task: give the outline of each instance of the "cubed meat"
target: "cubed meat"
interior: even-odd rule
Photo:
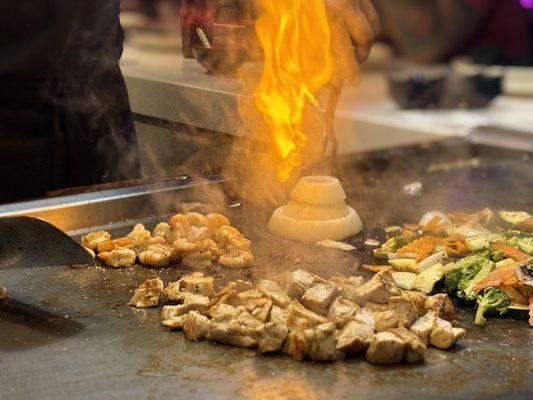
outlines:
[[[204,296],[211,298],[215,296],[214,287],[214,278],[211,276],[204,276],[204,274],[200,272],[196,272],[188,275],[180,279],[180,284],[181,290],[187,292]]]
[[[407,362],[411,363],[415,363],[423,361],[425,357],[426,344],[415,333],[403,327],[399,327],[391,330],[391,332],[401,338],[406,344],[406,348],[404,357]]]
[[[176,281],[174,282],[170,282],[165,289],[164,288],[163,294],[167,299],[173,302],[183,302],[185,294],[185,292],[181,291],[180,288],[180,281]]]
[[[431,311],[435,312],[436,316],[445,320],[452,321],[456,319],[455,311],[453,303],[447,294],[436,294],[436,295],[428,297],[424,303],[424,307],[427,311]]]
[[[163,290],[163,283],[161,279],[157,278],[147,280],[140,285],[136,290],[133,296],[129,301],[128,305],[140,308],[145,308],[154,307],[158,305],[161,294]]]
[[[232,306],[235,307],[245,306],[245,301],[241,298],[237,292],[233,291],[229,291],[221,297],[216,301],[216,304],[227,304]]]
[[[348,355],[361,353],[366,351],[370,345],[375,334],[373,324],[367,323],[360,320],[352,320],[346,324],[338,334],[337,337],[337,350],[342,351],[343,353]]]
[[[232,320],[237,318],[240,312],[237,308],[226,304],[218,304],[208,309],[207,314],[211,317],[213,321],[218,322],[228,322]]]
[[[181,315],[181,316],[174,317],[170,317],[167,319],[163,319],[162,322],[163,325],[172,329],[176,329],[180,330],[183,329],[184,319],[185,319],[185,315]]]
[[[236,280],[230,282],[221,289],[215,296],[220,297],[230,291],[234,291],[238,293],[242,293],[243,292],[254,289],[254,285],[251,282],[247,281],[240,280]]]
[[[405,354],[406,344],[404,340],[403,340],[392,332],[379,332],[374,337],[366,353],[365,357],[368,362],[379,365],[389,365],[399,363],[401,362]]]
[[[209,305],[209,298],[204,296],[189,293],[185,293],[183,299],[183,304],[174,306],[165,306],[163,309],[163,319],[168,319],[189,313],[191,311],[197,311],[201,313],[205,313]]]
[[[423,293],[419,291],[403,291],[402,296],[410,300],[415,308],[417,312],[417,316],[420,317],[426,314],[425,301],[426,303],[427,296]]]
[[[286,325],[279,323],[271,323],[262,324],[257,330],[257,336],[258,346],[261,353],[271,353],[280,351],[289,331]]]
[[[290,332],[287,336],[285,341],[283,345],[283,353],[289,355],[294,359],[298,361],[303,361],[308,355],[309,351],[308,347],[307,342],[302,332]]]
[[[244,303],[246,303],[251,299],[265,299],[265,295],[262,291],[255,289],[251,289],[253,290],[248,290],[237,294],[242,299]]]
[[[283,283],[281,286],[288,295],[289,296],[294,299],[300,300],[306,290],[312,286],[315,282],[315,276],[304,270],[300,269],[295,271],[287,273],[283,278]]]
[[[328,362],[335,361],[337,357],[336,349],[337,343],[335,325],[330,322],[322,324],[313,329],[304,330],[303,334],[307,343],[310,358],[315,361]]]
[[[263,305],[259,305],[251,310],[247,308],[253,317],[261,321],[262,322],[266,322],[268,321],[270,317],[270,313],[273,306],[273,302],[271,300],[261,299],[257,300],[260,301],[264,301]]]
[[[313,327],[322,324],[329,322],[326,318],[311,311],[307,309],[297,301],[293,300],[291,304],[287,307],[287,311],[292,315],[299,318],[303,319],[307,321],[309,325]]]
[[[253,347],[257,345],[256,332],[246,328],[241,327],[238,321],[234,320],[226,323],[215,322],[211,321],[208,328],[207,339],[216,342],[241,347]]]
[[[429,336],[433,328],[436,318],[435,312],[428,312],[427,314],[417,319],[414,323],[409,329],[413,332],[425,343],[429,340]]]
[[[375,323],[375,328],[376,332],[381,332],[386,331],[399,325],[399,321],[398,316],[394,311],[390,310],[379,312],[373,312],[374,319]]]
[[[366,302],[373,302],[383,304],[387,303],[392,294],[389,290],[383,283],[380,279],[376,278],[376,275],[362,285],[356,288],[355,293],[360,300],[355,302],[363,307]]]
[[[340,291],[336,285],[329,283],[317,283],[305,291],[301,301],[304,306],[315,313],[325,316],[328,314],[329,307],[334,300],[339,295]]]
[[[207,335],[210,322],[208,318],[195,311],[187,313],[183,318],[183,331],[185,336],[188,340],[196,342],[202,340],[204,340]]]
[[[274,282],[269,280],[261,280],[257,286],[257,288],[263,292],[267,297],[271,298],[274,304],[282,308],[286,308],[291,302],[291,298]]]
[[[414,323],[417,318],[417,313],[416,309],[413,304],[410,300],[402,296],[393,296],[389,298],[388,308],[395,313],[398,319],[398,325],[401,326],[410,327]]]
[[[329,313],[328,317],[330,321],[334,323],[338,329],[343,328],[348,322],[352,320],[354,316],[360,309],[356,304],[350,301],[340,297],[334,300],[330,307]]]
[[[429,336],[429,343],[433,346],[437,348],[445,350],[450,348],[454,345],[458,338],[464,336],[465,330],[461,328],[453,328],[450,322],[442,319],[438,317],[435,321],[433,328]]]

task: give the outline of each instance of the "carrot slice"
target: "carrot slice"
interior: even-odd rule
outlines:
[[[510,263],[506,265],[498,268],[493,271],[482,280],[474,287],[474,291],[479,291],[488,287],[498,287],[507,279],[516,278],[516,269],[517,263]]]
[[[506,256],[511,258],[519,262],[527,262],[530,256],[514,247],[506,244],[502,242],[497,242],[492,244],[492,250],[503,251]]]
[[[435,216],[425,225],[424,230],[434,232],[432,231],[436,231],[437,228],[441,220],[442,219],[438,216]]]

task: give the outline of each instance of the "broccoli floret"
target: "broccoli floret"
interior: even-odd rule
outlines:
[[[529,255],[533,255],[533,237],[523,237],[525,238],[521,238],[517,241],[517,245],[520,250],[528,254]]]
[[[511,301],[507,295],[498,289],[494,288],[488,288],[478,297],[477,302],[477,307],[475,319],[475,324],[479,326],[484,326],[486,322],[484,315],[487,313],[496,313],[501,315],[504,314],[511,303]]]
[[[394,252],[408,244],[409,244],[410,241],[400,236],[396,236],[389,239],[382,245],[381,250],[386,252],[390,252],[394,253]]]
[[[467,287],[463,290],[464,298],[467,300],[474,300],[476,297],[476,292],[473,290],[476,284],[482,280],[494,270],[495,263],[489,260],[485,260],[481,265],[481,267],[475,277],[469,281]]]

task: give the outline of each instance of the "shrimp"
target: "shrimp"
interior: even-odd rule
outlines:
[[[233,248],[248,248],[251,246],[251,242],[240,232],[236,228],[229,226],[221,226],[217,231],[215,235],[215,239],[218,244],[228,249]]]
[[[101,243],[97,247],[97,253],[105,252],[109,252],[117,248],[132,248],[134,243],[133,239],[127,237],[124,237],[105,241]]]
[[[142,224],[136,224],[132,230],[127,236],[129,238],[133,240],[135,246],[140,247],[142,247],[145,243],[145,242],[151,238],[151,234],[150,231],[146,230],[145,226]]]
[[[165,238],[168,243],[173,243],[175,240],[184,238],[188,235],[190,228],[190,224],[186,216],[182,214],[175,214],[169,221],[168,227],[165,232]]]
[[[134,265],[136,260],[137,255],[133,249],[123,248],[117,248],[113,250],[108,252],[102,252],[98,254],[98,257],[104,261],[108,266],[116,268],[130,267]]]
[[[167,229],[169,226],[169,224],[165,222],[159,222],[161,223],[157,224],[155,228],[153,229],[152,234],[153,237],[159,237],[163,238],[165,237],[165,233]]]
[[[189,253],[184,255],[182,260],[183,264],[191,268],[198,268],[203,269],[209,267],[211,264],[211,259],[212,255],[211,252],[204,248],[197,252]]]
[[[206,227],[198,227],[192,226],[186,239],[190,242],[197,243],[207,239],[211,237],[211,231]]]
[[[170,263],[176,259],[175,254],[175,250],[171,245],[163,244],[152,244],[147,247],[147,249],[139,253],[139,261],[143,264],[148,266],[159,267],[167,267]]]
[[[207,226],[207,217],[199,213],[194,212],[190,212],[186,214],[185,215],[191,227],[203,227]]]
[[[88,248],[92,250],[96,250],[99,244],[106,241],[111,239],[111,235],[105,231],[96,231],[87,234],[81,238],[81,242],[82,246]]]
[[[243,268],[250,266],[254,262],[254,257],[251,251],[247,249],[241,249],[237,248],[231,250],[227,253],[219,257],[218,262],[224,266],[236,269]]]
[[[214,240],[210,239],[205,239],[205,240],[201,242],[201,245],[211,252],[212,256],[211,260],[215,260],[223,254],[223,251]]]
[[[229,226],[231,225],[229,219],[223,215],[218,213],[211,213],[206,216],[207,223],[207,227],[212,231],[213,235],[217,232],[220,227],[225,226]]]
[[[181,253],[190,253],[198,251],[200,249],[201,245],[200,243],[196,243],[190,242],[187,239],[183,238],[182,239],[178,239],[173,242],[173,246],[175,250]]]

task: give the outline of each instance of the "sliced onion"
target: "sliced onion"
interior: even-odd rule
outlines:
[[[420,220],[419,225],[423,227],[427,225],[430,221],[436,217],[439,217],[440,219],[438,226],[445,224],[451,224],[451,220],[442,212],[438,210],[433,210],[435,211],[430,211],[424,214]]]
[[[491,234],[491,232],[485,228],[478,226],[467,224],[465,224],[453,230],[453,234],[454,233],[467,237],[482,235],[487,235],[487,236]]]
[[[447,257],[447,253],[443,251],[440,251],[436,253],[429,256],[423,260],[419,262],[417,267],[419,272],[422,272],[443,261],[443,259]]]
[[[397,259],[415,259],[417,258],[417,254],[415,253],[394,253],[390,252],[392,253],[387,253],[387,255],[388,259],[392,260]]]

